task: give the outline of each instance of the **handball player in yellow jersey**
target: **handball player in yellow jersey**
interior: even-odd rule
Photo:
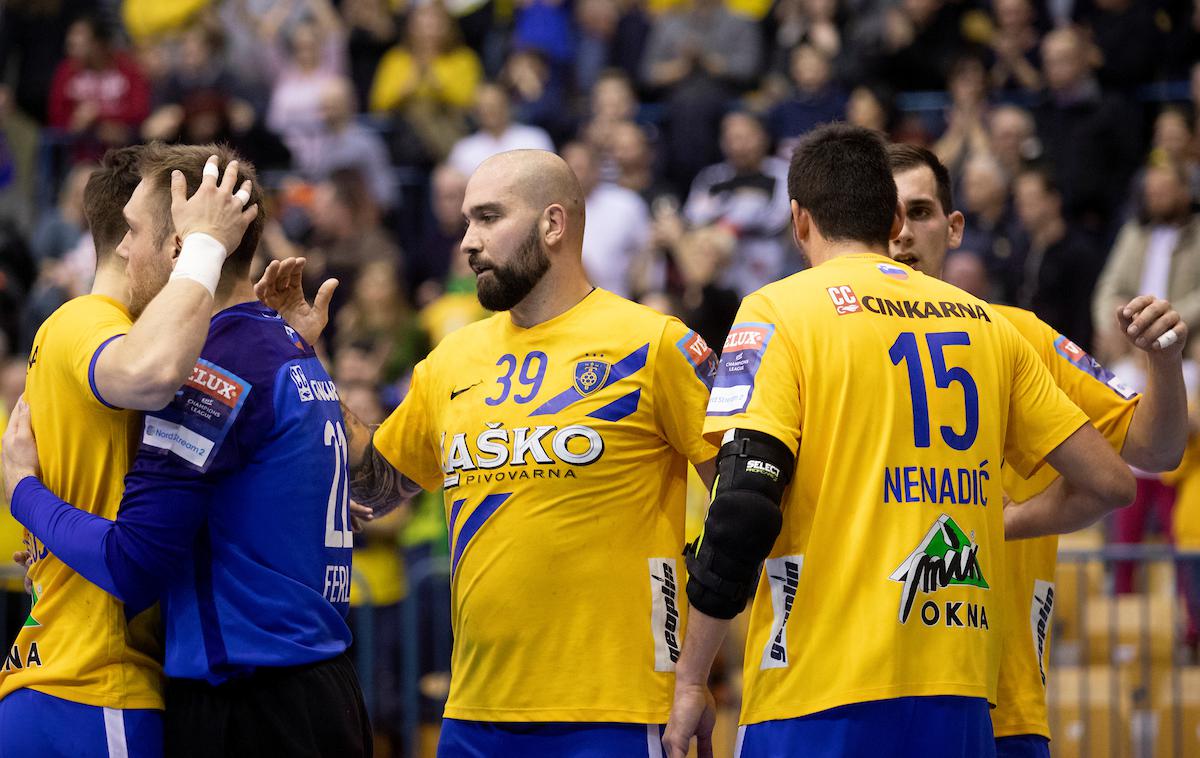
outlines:
[[[85,188],[84,207],[97,250],[97,269],[92,292],[65,303],[40,326],[29,358],[25,396],[31,405],[45,484],[56,494],[109,519],[116,518],[125,476],[141,435],[141,411],[163,408],[190,374],[205,339],[213,302],[213,287],[227,252],[236,249],[258,206],[247,207],[248,186],[237,187],[238,163],[227,164],[222,180],[215,155],[210,159],[203,183],[190,200],[180,176],[166,219],[160,215],[150,187],[138,177],[139,147],[111,151]],[[73,571],[26,533],[34,606],[0,671],[0,755],[151,756],[162,755],[162,684],[156,608],[129,619],[121,603]]]
[[[1154,472],[1173,469],[1181,458],[1187,438],[1187,401],[1182,370],[1182,352],[1188,329],[1167,301],[1140,295],[1114,314],[1129,341],[1147,354],[1146,391],[1140,395],[1127,389],[1117,378],[1068,339],[1028,311],[1008,306],[993,305],[1031,344],[1058,384],[1129,464]],[[1010,617],[1002,633],[1002,653],[996,707],[991,713],[998,758],[1050,758],[1045,679],[1049,671],[1050,632],[1054,603],[1057,536],[1006,542],[1008,570],[1004,590]],[[887,149],[899,195],[906,214],[900,235],[891,242],[891,258],[930,276],[941,278],[947,251],[960,245],[965,217],[951,206],[952,192],[949,172],[932,152],[914,145],[894,144]],[[1008,467],[1002,473],[1006,497],[1019,503],[1037,495],[1053,502],[1062,494],[1056,472],[1049,465],[1027,480]],[[1163,348],[1158,340],[1173,329],[1177,341]]]
[[[747,296],[725,346],[707,410],[705,436],[721,444],[713,497],[701,537],[688,550],[690,620],[677,671],[675,702],[664,742],[673,758],[684,758],[693,734],[704,736],[713,723],[707,676],[730,619],[754,596],[745,659],[739,755],[898,758],[929,755],[980,758],[996,751],[988,708],[995,698],[1005,610],[993,586],[1003,584],[1004,517],[999,475],[1002,461],[1028,476],[1049,460],[1073,487],[1056,510],[1032,509],[1031,527],[1049,530],[1076,529],[1133,499],[1133,477],[1083,413],[1057,388],[1027,342],[985,302],[889,259],[888,242],[901,231],[903,216],[882,138],[868,130],[837,124],[816,129],[798,145],[788,171],[794,235],[814,266]]]
[[[417,490],[444,488],[450,538],[453,647],[451,688],[439,745],[440,756],[659,756],[686,618],[682,594],[685,503],[689,461],[710,477],[714,449],[700,434],[716,358],[701,338],[679,321],[590,285],[581,263],[585,198],[567,164],[550,152],[528,150],[503,153],[486,161],[469,180],[463,210],[468,226],[461,246],[476,274],[478,300],[496,315],[451,333],[415,368],[409,393],[399,408],[375,431],[351,424],[351,492],[355,502],[382,509]]]

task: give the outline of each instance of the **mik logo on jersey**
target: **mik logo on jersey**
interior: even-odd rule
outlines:
[[[521,479],[576,478],[576,473],[568,467],[591,465],[602,457],[605,447],[603,438],[595,429],[579,423],[560,428],[552,425],[506,429],[502,423],[492,422],[471,441],[464,432],[455,434],[448,440],[445,432],[442,437],[444,488],[450,488],[463,484],[499,482]],[[522,467],[517,470],[495,471],[506,467]]]
[[[918,593],[932,594],[951,586],[968,586],[989,590],[978,560],[978,546],[947,514],[942,514],[926,534],[921,542],[889,577],[893,581],[903,583],[898,617],[901,623],[907,623]],[[943,606],[932,600],[926,600],[920,610],[920,619],[925,626],[967,627],[988,630],[986,608],[982,604],[948,601]]]

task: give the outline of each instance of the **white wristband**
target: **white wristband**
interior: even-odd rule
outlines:
[[[184,278],[193,280],[205,287],[214,296],[221,274],[221,270],[227,254],[225,246],[208,234],[200,233],[191,233],[183,241],[181,251],[175,263],[170,279]]]

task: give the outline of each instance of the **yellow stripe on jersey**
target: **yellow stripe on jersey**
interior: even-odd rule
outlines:
[[[452,567],[453,673],[446,717],[490,721],[588,721],[663,723],[668,715],[686,611],[683,566],[687,464],[708,461],[716,452],[699,434],[715,359],[700,338],[678,321],[598,289],[565,313],[530,329],[517,328],[506,312],[451,333],[415,370],[409,396],[375,433],[374,446],[406,475],[429,490],[444,485]]]
[[[30,405],[44,484],[59,497],[104,518],[115,519],[140,428],[141,414],[107,407],[94,393],[92,375],[96,351],[112,338],[127,333],[132,323],[128,310],[116,301],[98,295],[86,295],[67,302],[46,320],[37,333],[29,361],[25,395]],[[29,574],[36,594],[33,609],[0,673],[0,698],[19,688],[29,688],[70,701],[109,708],[162,708],[160,647],[155,637],[158,617],[157,606],[126,622],[123,604],[67,567],[26,532],[25,543],[36,555]]]
[[[774,435],[797,453],[797,469],[783,502],[784,525],[763,571],[751,612],[744,667],[743,724],[798,717],[846,704],[907,696],[954,695],[995,699],[1003,619],[1002,578],[1005,573],[1000,465],[1006,458],[1027,475],[1037,470],[1045,456],[1087,421],[1058,389],[1027,343],[991,307],[957,289],[875,254],[843,256],[761,289],[744,300],[724,349],[703,432],[715,442],[729,429],[751,429]]]
[[[996,708],[991,712],[996,737],[1032,734],[1050,737],[1046,701],[1045,676],[1048,671],[1051,623],[1054,601],[1057,535],[1006,543],[1008,572],[1005,581],[1006,612],[1010,619],[1003,632],[1003,655],[999,678]],[[1079,406],[1118,452],[1122,449],[1139,397],[1071,341],[1026,310],[1005,306],[994,306],[1032,346],[1058,386]],[[1006,467],[1003,472],[1003,486],[1007,497],[1020,503],[1045,490],[1059,475],[1047,465],[1034,476],[1026,480]]]

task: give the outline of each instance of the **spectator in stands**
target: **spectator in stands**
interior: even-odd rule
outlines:
[[[991,152],[1009,177],[1016,177],[1028,162],[1037,159],[1041,153],[1041,146],[1037,139],[1035,122],[1031,114],[1020,107],[1009,105],[1001,105],[992,110],[988,122],[988,136]]]
[[[1007,300],[1031,311],[1089,351],[1092,345],[1092,321],[1089,311],[1093,289],[1104,258],[1099,246],[1063,215],[1063,195],[1045,168],[1031,168],[1018,175],[1014,184],[1015,207],[1025,235],[1020,248],[1015,251],[1007,271]]]
[[[469,265],[469,256],[460,253],[451,257],[449,274],[441,292],[423,305],[419,315],[421,325],[427,336],[431,346],[436,346],[449,334],[465,325],[487,317],[491,314],[479,303],[476,291],[476,278]]]
[[[1030,0],[993,0],[992,4],[995,26],[990,42],[993,59],[990,70],[991,85],[995,90],[1037,92],[1042,88],[1039,47],[1040,36],[1035,25],[1035,12]]]
[[[285,36],[275,27],[274,17],[262,21],[259,30],[263,43],[270,49],[273,84],[266,122],[268,127],[282,138],[297,165],[311,165],[322,146],[321,136],[324,130],[322,120],[321,93],[329,82],[344,75],[346,31],[339,17],[327,0],[303,0],[310,14],[292,26]]]
[[[711,345],[723,345],[740,303],[740,297],[736,290],[720,285],[724,270],[733,260],[738,242],[734,234],[723,226],[713,225],[686,232],[669,252],[671,260],[679,274],[678,297],[680,308],[678,316],[702,336]]]
[[[964,43],[958,30],[962,7],[959,3],[948,3],[943,0],[903,0],[884,9],[883,34],[873,74],[898,90],[935,90],[943,87],[951,62],[963,53]]]
[[[1160,112],[1154,123],[1154,131],[1150,157],[1150,163],[1167,163],[1178,164],[1184,173],[1193,202],[1200,198],[1200,161],[1195,150],[1195,136],[1186,111],[1176,106],[1166,106]],[[1147,167],[1142,167],[1135,175],[1131,183],[1122,217],[1127,221],[1143,212],[1141,206]]]
[[[788,162],[768,155],[769,142],[765,126],[751,113],[738,111],[727,115],[721,122],[721,149],[726,160],[702,170],[692,185],[682,214],[693,227],[720,223],[736,234],[738,241],[731,263],[724,273],[721,282],[743,296],[778,278],[784,270],[786,251],[782,236],[791,218],[787,187]]]
[[[288,167],[291,155],[281,141],[266,129],[253,102],[256,98],[251,88],[243,86],[227,64],[224,54],[225,34],[208,20],[188,26],[181,36],[178,48],[178,64],[168,70],[156,89],[156,109],[141,125],[141,137],[147,141],[157,140],[195,144],[228,143],[241,154],[253,160],[258,168]]]
[[[574,64],[574,83],[578,92],[590,92],[611,64],[610,55],[620,19],[620,8],[615,0],[581,0],[576,7],[575,16],[579,37]]]
[[[1013,263],[1014,241],[1019,245],[1022,232],[1015,217],[1008,179],[998,162],[991,155],[983,154],[969,159],[964,166],[963,181],[959,184],[961,196],[960,204],[966,218],[961,248],[975,253],[982,259],[991,277],[1002,280]]]
[[[319,181],[342,169],[356,169],[366,180],[375,204],[385,212],[393,207],[396,194],[393,176],[386,145],[378,133],[358,123],[356,119],[357,108],[352,82],[345,77],[327,79],[320,93],[321,116],[324,127],[319,149],[308,155],[306,163],[297,166],[308,178]]]
[[[49,101],[49,125],[67,132],[76,142],[75,160],[99,158],[107,148],[129,144],[136,138],[138,128],[149,113],[151,95],[149,83],[131,56],[113,48],[112,31],[96,16],[84,16],[70,25],[66,41],[66,57],[55,70]]]
[[[777,25],[774,34],[774,51],[771,62],[771,69],[784,73],[795,66],[794,51],[800,47],[810,47],[816,50],[831,67],[843,52],[842,34],[837,17],[839,6],[838,0],[783,0],[774,7],[774,19]]]
[[[967,292],[985,301],[991,300],[993,296],[993,288],[983,257],[970,250],[953,250],[946,258],[943,267],[942,280]]]
[[[407,502],[385,516],[365,522],[354,537],[349,622],[356,646],[370,642],[371,680],[374,685],[367,698],[372,705],[370,717],[375,738],[374,752],[382,758],[405,755],[403,684],[404,658],[403,631],[405,627],[402,609],[407,593],[406,568],[399,545],[399,535],[411,515],[411,503]],[[378,425],[386,416],[377,387],[367,384],[338,385],[338,396],[348,410],[365,424]],[[371,614],[371,636],[364,634],[367,613]],[[347,653],[354,658],[358,651],[352,650]]]
[[[389,0],[343,0],[340,9],[347,32],[347,49],[350,78],[353,82],[357,103],[369,103],[372,85],[377,70],[384,56],[397,40],[398,30],[396,20],[392,14]]]
[[[1157,67],[1158,50],[1165,38],[1159,29],[1155,17],[1161,9],[1157,4],[1130,0],[1094,0],[1089,4],[1075,3],[1076,20],[1089,35],[1091,42],[1096,46],[1100,60],[1097,74],[1102,87],[1130,91],[1137,86],[1151,81]]]
[[[432,301],[444,288],[444,281],[452,268],[454,258],[467,258],[459,252],[465,228],[462,206],[465,195],[468,176],[447,164],[441,164],[433,170],[431,180],[431,217],[425,224],[421,243],[408,259],[408,278],[414,287],[418,306],[422,306]]]
[[[9,219],[18,230],[26,232],[33,222],[36,208],[35,185],[39,144],[41,137],[37,123],[15,107],[12,89],[0,83],[0,216]]]
[[[79,164],[71,169],[59,190],[57,206],[45,210],[41,215],[31,240],[31,251],[38,262],[50,259],[59,259],[78,245],[87,228],[83,205],[83,194],[88,180],[96,167],[92,164]]]
[[[354,170],[341,169],[333,172],[329,178],[317,185],[313,194],[310,216],[312,227],[312,243],[307,254],[306,276],[319,280],[333,276],[342,282],[331,303],[331,313],[335,315],[347,298],[354,292],[359,273],[369,262],[384,261],[399,266],[403,259],[401,252],[389,233],[381,226],[379,209],[374,202],[363,175]]]
[[[847,96],[843,89],[832,81],[831,61],[826,51],[812,44],[802,44],[791,52],[789,71],[789,89],[787,97],[773,107],[767,116],[772,138],[776,143],[778,154],[785,159],[790,158],[791,152],[800,137],[819,124],[842,120],[846,112]]]
[[[477,92],[474,113],[479,130],[456,142],[447,159],[448,163],[469,177],[484,160],[498,153],[518,149],[537,149],[553,151],[554,147],[550,137],[541,128],[512,122],[509,97],[503,87],[491,83],[480,86]]]
[[[562,156],[578,178],[584,192],[587,223],[584,230],[583,249],[583,264],[593,284],[627,298],[633,295],[630,274],[647,245],[650,233],[649,211],[645,201],[635,192],[615,184],[599,181],[599,156],[584,142],[573,142],[563,147]]]
[[[761,35],[753,23],[726,10],[719,0],[690,0],[679,10],[663,14],[654,24],[642,62],[642,80],[647,87],[663,93],[667,105],[666,178],[678,187],[686,187],[702,167],[718,159],[716,125],[729,100],[752,84],[761,62]]]
[[[878,131],[890,136],[895,118],[894,107],[889,93],[878,87],[861,85],[854,88],[850,94],[846,109],[846,119],[850,124]]]
[[[544,53],[532,48],[514,50],[503,65],[499,80],[510,94],[515,120],[541,128],[557,140],[566,139],[574,125],[573,115],[562,106],[566,98],[566,75],[561,67],[552,65]]]
[[[394,114],[403,121],[406,130],[416,135],[423,147],[422,163],[432,164],[443,160],[456,141],[466,134],[465,112],[475,100],[483,69],[478,55],[463,43],[454,20],[440,4],[432,3],[414,7],[408,19],[404,41],[390,49],[380,61],[371,89],[370,110],[377,114]]]
[[[655,157],[646,132],[642,127],[632,122],[626,121],[615,124],[610,131],[611,154],[616,173],[615,183],[639,194],[650,209],[656,204],[666,197],[674,208],[678,208],[679,200],[669,185],[659,179],[655,171]]]
[[[615,70],[604,71],[590,92],[588,113],[586,119],[579,129],[579,138],[591,145],[602,158],[601,176],[606,180],[615,180],[617,171],[612,159],[613,144],[616,128],[620,124],[637,120],[639,104],[631,82],[623,72]]]
[[[951,103],[946,115],[946,130],[935,144],[933,150],[955,179],[961,178],[963,165],[969,157],[988,153],[990,149],[985,123],[988,113],[988,84],[985,69],[981,59],[969,56],[957,59],[951,67],[947,85]]]
[[[12,87],[11,96],[15,107],[43,125],[47,120],[49,97],[56,68],[61,61],[68,29],[80,13],[92,8],[96,4],[87,0],[64,0],[60,2],[4,2],[0,30],[0,84]]]
[[[1103,92],[1093,72],[1086,42],[1075,29],[1060,29],[1047,34],[1041,46],[1047,92],[1035,112],[1038,133],[1062,189],[1065,215],[1093,230],[1104,231],[1114,220],[1142,150],[1139,123],[1136,109],[1119,96]]]
[[[1143,211],[1140,218],[1131,220],[1122,227],[1099,280],[1092,303],[1092,315],[1096,326],[1099,350],[1105,359],[1124,352],[1120,347],[1126,341],[1117,333],[1113,314],[1116,308],[1136,295],[1147,294],[1168,299],[1187,323],[1200,323],[1200,216],[1191,211],[1192,198],[1181,163],[1164,161],[1147,169],[1142,194]]]
[[[404,292],[403,278],[397,261],[381,258],[364,264],[358,272],[349,301],[338,311],[335,346],[368,343],[374,344],[381,371],[380,379],[385,383],[392,383],[408,375],[429,348],[417,323],[416,316]]]

